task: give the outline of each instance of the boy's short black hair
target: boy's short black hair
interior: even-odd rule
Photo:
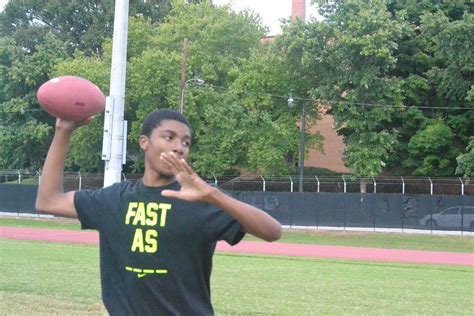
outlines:
[[[149,137],[154,129],[161,125],[162,120],[174,120],[182,123],[188,126],[191,131],[191,126],[189,122],[184,115],[176,111],[169,109],[161,109],[152,112],[147,116],[143,123],[140,135],[143,135]]]

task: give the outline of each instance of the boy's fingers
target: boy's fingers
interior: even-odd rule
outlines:
[[[178,167],[175,160],[173,160],[172,156],[168,155],[164,153],[162,153],[160,157],[161,160],[163,161],[172,168],[174,173],[178,172]]]
[[[174,153],[166,154],[167,153],[162,153],[160,158],[168,164],[173,170],[176,174],[180,172],[185,172],[189,174],[192,174],[192,168],[191,170],[184,159],[178,159]]]
[[[179,161],[180,165],[185,172],[189,175],[192,175],[194,172],[190,166],[189,166],[185,160],[186,159],[180,159]]]
[[[185,168],[186,172],[190,175],[193,175],[194,173],[194,172],[190,166],[186,165],[185,164]]]
[[[176,198],[179,196],[179,192],[178,191],[168,190],[163,190],[161,194],[165,197]]]

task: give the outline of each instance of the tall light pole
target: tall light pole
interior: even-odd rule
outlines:
[[[303,100],[302,105],[301,121],[300,132],[300,147],[299,164],[300,168],[299,183],[299,192],[303,192],[304,166],[305,141],[305,115],[306,117],[305,110],[305,103]],[[291,94],[290,95],[288,99],[288,107],[291,108],[294,106],[294,100]]]
[[[125,88],[128,22],[129,0],[115,0],[114,26],[112,50],[112,60],[110,82],[110,94],[107,98],[105,112],[104,122],[103,141],[102,158],[105,162],[104,179],[104,187],[109,186],[121,180],[122,166],[125,162],[126,154],[126,145],[127,125],[124,119],[124,108]]]
[[[179,110],[182,115],[184,113],[184,109],[185,91],[188,84],[193,82],[197,84],[199,86],[201,86],[205,84],[205,81],[202,79],[197,78],[193,78],[186,81],[181,90],[180,101],[179,106]]]

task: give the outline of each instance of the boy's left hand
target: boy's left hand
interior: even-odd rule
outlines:
[[[169,166],[176,179],[181,185],[181,191],[167,190],[162,190],[162,196],[180,199],[188,201],[207,201],[211,194],[212,194],[213,188],[198,176],[187,163],[184,159],[178,159],[174,153],[161,153],[160,159]]]

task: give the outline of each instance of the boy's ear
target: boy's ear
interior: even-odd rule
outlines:
[[[147,149],[148,145],[148,137],[144,135],[141,135],[139,138],[139,145],[141,149],[141,150],[145,151]]]

